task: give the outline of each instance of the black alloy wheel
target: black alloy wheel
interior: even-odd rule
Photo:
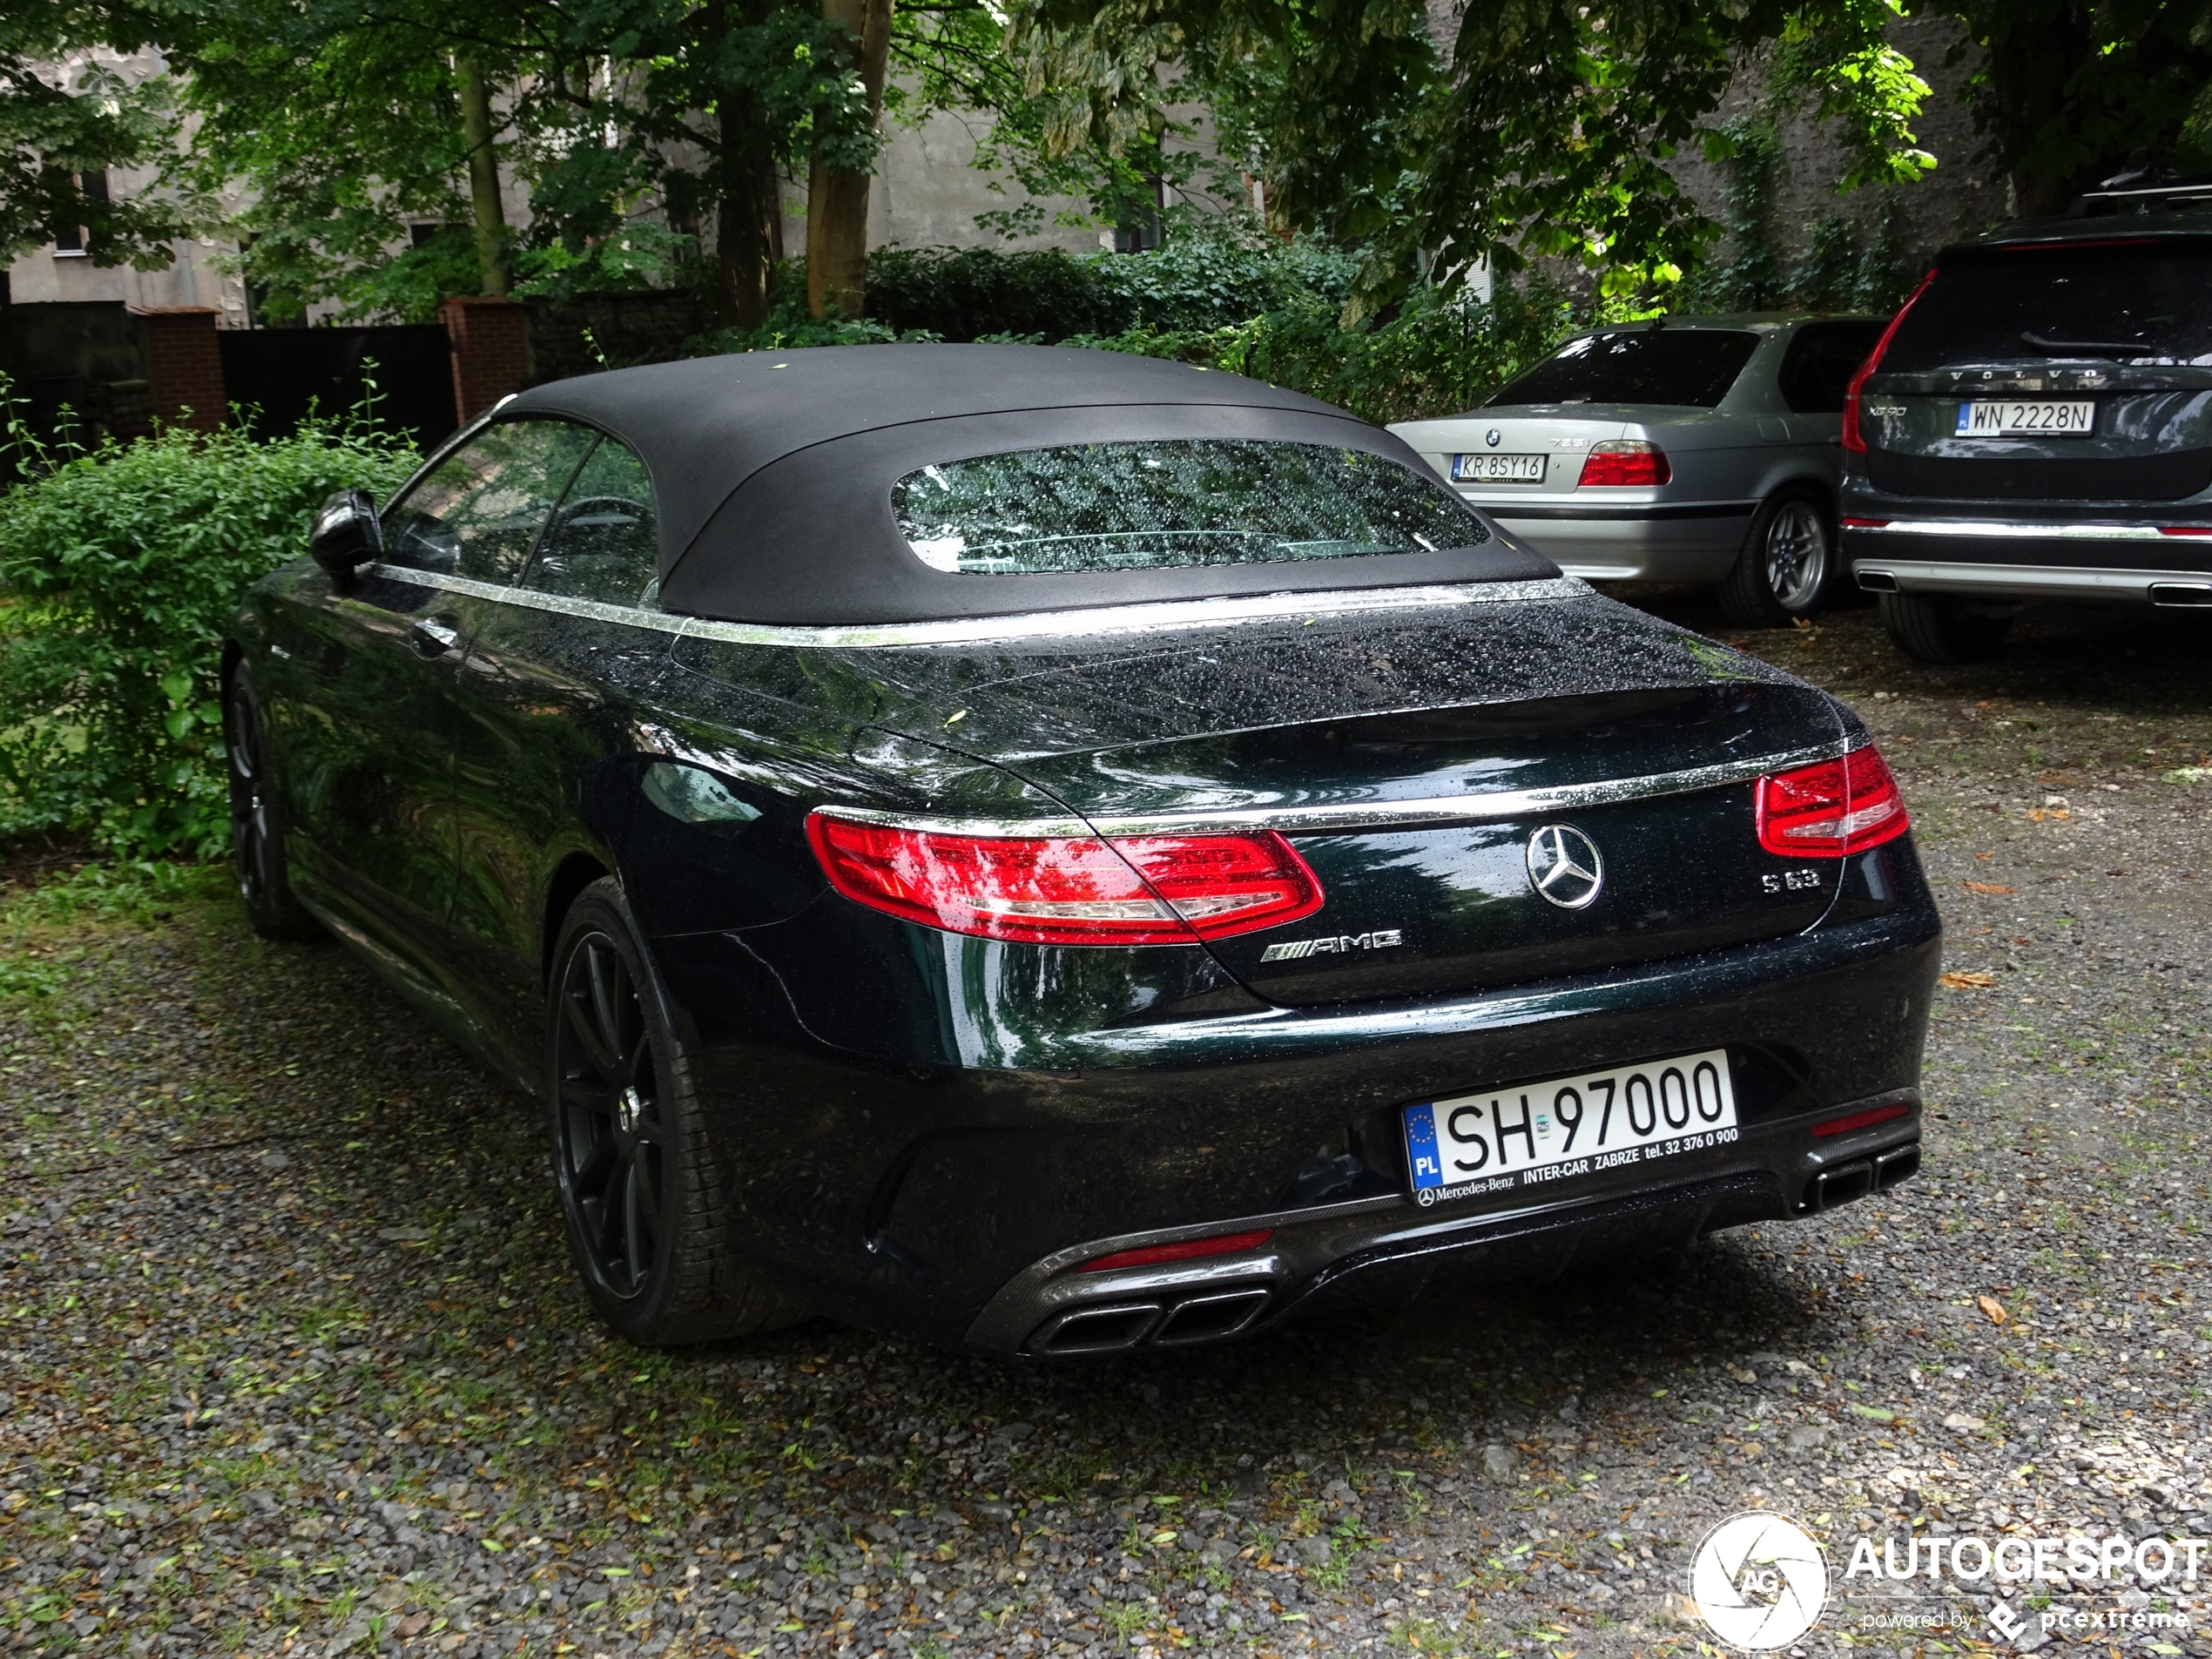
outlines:
[[[255,932],[273,939],[302,940],[324,936],[324,929],[300,903],[291,889],[281,810],[270,759],[270,748],[259,701],[247,671],[242,666],[233,672],[225,694],[225,726],[233,850],[240,894]]]
[[[1962,664],[1983,660],[1997,653],[2008,634],[2013,619],[2008,612],[1987,609],[1966,596],[1949,594],[1912,594],[1884,592],[1878,597],[1883,619],[1894,644],[1909,658],[1929,664]]]
[[[547,1108],[556,1177],[574,1258],[588,1293],[605,1322],[641,1345],[676,1345],[745,1334],[801,1318],[803,1312],[758,1283],[731,1255],[726,1237],[727,1185],[705,1129],[688,1055],[671,1025],[617,883],[605,879],[588,888],[569,914],[556,948],[550,996]]]
[[[1836,536],[1826,502],[1818,491],[1802,486],[1777,489],[1757,510],[1737,563],[1716,591],[1730,622],[1745,627],[1782,626],[1817,612],[1832,581],[1836,563]]]

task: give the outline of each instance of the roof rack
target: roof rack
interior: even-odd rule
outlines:
[[[2189,179],[2155,164],[2136,166],[2106,179],[2078,199],[2074,211],[2080,216],[2099,216],[2128,212],[2145,213],[2212,204],[2212,179]]]

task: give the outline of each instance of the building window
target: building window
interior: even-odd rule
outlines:
[[[104,206],[111,199],[107,174],[104,169],[69,175],[80,204]],[[84,257],[91,235],[90,228],[83,224],[66,224],[55,226],[54,250],[57,257]]]

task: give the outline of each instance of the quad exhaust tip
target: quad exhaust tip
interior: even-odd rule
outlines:
[[[1870,1192],[1889,1190],[1918,1172],[1921,1160],[1921,1144],[1917,1141],[1823,1172],[1815,1177],[1807,1190],[1799,1212],[1808,1214],[1824,1211],[1867,1196]]]
[[[1235,1334],[1251,1324],[1271,1297],[1269,1286],[1251,1286],[1191,1296],[1182,1299],[1085,1305],[1059,1313],[1034,1332],[1025,1345],[1034,1354],[1066,1355],[1123,1352],[1141,1346],[1173,1347],[1218,1340]]]

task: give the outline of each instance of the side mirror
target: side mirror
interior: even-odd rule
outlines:
[[[383,551],[381,529],[373,497],[367,489],[356,488],[340,491],[327,499],[317,516],[310,538],[310,555],[338,586],[345,586],[362,565],[376,561]]]

